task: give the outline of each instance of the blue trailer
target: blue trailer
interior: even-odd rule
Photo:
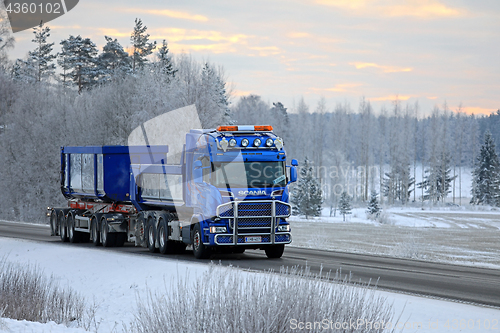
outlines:
[[[181,156],[169,156],[168,146],[117,146],[61,147],[61,190],[68,203],[68,208],[49,208],[51,235],[57,235],[65,242],[92,242],[106,247],[121,246],[128,241],[148,248],[151,252],[172,253],[184,251],[187,245],[191,245],[196,258],[207,258],[214,252],[242,253],[247,249],[263,249],[269,258],[279,258],[283,253],[285,244],[291,243],[290,225],[287,220],[291,213],[289,202],[289,185],[297,179],[297,160],[292,160],[290,165],[286,165],[287,158],[282,139],[273,134],[271,126],[222,126],[212,130],[192,130],[187,134]]]

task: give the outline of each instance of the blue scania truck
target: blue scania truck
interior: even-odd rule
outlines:
[[[216,129],[191,130],[186,135],[181,156],[169,156],[168,146],[105,146],[61,147],[61,157],[60,184],[62,193],[68,201],[68,207],[55,208],[49,207],[51,234],[59,237],[64,242],[89,242],[106,247],[123,246],[125,242],[133,242],[137,246],[147,247],[151,252],[172,253],[182,252],[191,244],[195,258],[207,258],[214,253],[242,253],[247,249],[263,249],[268,258],[281,258],[285,245],[291,242],[290,226],[287,220],[291,213],[289,202],[289,185],[297,179],[297,161],[292,159],[290,165],[286,164],[287,158],[282,139],[273,134],[271,126],[221,126]]]

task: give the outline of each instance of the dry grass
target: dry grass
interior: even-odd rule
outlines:
[[[194,279],[184,279],[165,287],[165,291],[150,292],[146,300],[139,298],[136,317],[130,330],[134,332],[222,332],[233,333],[288,332],[293,331],[294,322],[320,322],[343,323],[362,319],[372,322],[389,322],[393,317],[392,305],[384,298],[377,295],[374,289],[364,285],[353,286],[348,277],[342,279],[336,275],[336,283],[327,282],[328,275],[314,275],[307,271],[299,270],[284,271],[279,274],[268,273],[264,274],[242,273],[232,268],[212,267],[207,273]],[[327,330],[339,332],[386,332],[391,330],[362,327],[339,330]],[[315,328],[301,331],[312,332],[324,332],[324,326]]]
[[[2,260],[0,262],[0,311],[1,317],[45,323],[51,321],[61,324],[66,324],[75,323],[79,326],[83,325],[84,317],[86,310],[85,301],[80,295],[68,288],[64,289],[56,285],[52,277],[48,278],[34,265],[23,266]]]

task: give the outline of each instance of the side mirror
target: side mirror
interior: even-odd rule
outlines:
[[[290,168],[290,183],[296,182],[297,180],[297,171],[296,166],[293,166],[293,164]]]
[[[291,161],[291,165],[294,166],[298,166],[298,161],[296,159],[292,159]]]
[[[195,183],[199,183],[203,182],[203,174],[202,163],[200,160],[196,160],[193,164],[193,179]]]

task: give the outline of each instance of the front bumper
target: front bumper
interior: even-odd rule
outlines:
[[[229,230],[233,233],[226,233],[211,235],[210,242],[216,245],[244,245],[248,246],[282,244],[290,244],[292,239],[290,232],[278,232],[277,229],[281,219],[289,217],[291,213],[291,206],[287,203],[276,200],[246,200],[242,201],[235,201],[217,206],[217,216],[221,219],[228,220]]]
[[[214,235],[214,243],[217,245],[262,245],[283,244],[287,244],[291,243],[292,239],[291,233],[288,232],[284,233],[274,233],[274,241],[273,243],[270,234],[254,233],[249,233],[241,234],[237,235],[237,243],[235,244],[233,234],[218,234]],[[260,241],[256,240],[260,237]]]

